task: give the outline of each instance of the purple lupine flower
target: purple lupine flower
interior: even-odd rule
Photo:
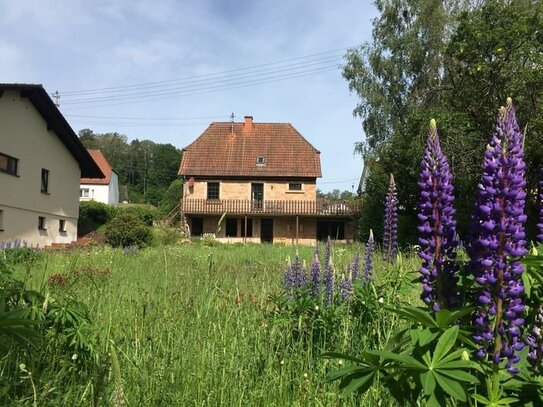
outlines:
[[[525,168],[523,146],[524,137],[517,123],[511,99],[507,99],[507,106],[500,109],[492,139],[485,151],[483,165],[483,173],[477,189],[476,204],[472,218],[471,240],[468,249],[471,260],[470,266],[477,285],[476,303],[479,307],[474,316],[475,331],[474,339],[479,346],[477,356],[489,355],[496,364],[507,358],[507,370],[513,375],[519,371],[514,365],[520,358],[515,353],[523,348],[524,344],[520,339],[524,309],[522,299],[524,288],[521,278],[524,268],[519,259],[526,254],[524,225],[526,221],[525,208]]]
[[[330,306],[333,300],[334,294],[334,271],[331,257],[326,265],[325,264],[325,269],[323,277],[324,293],[324,304],[326,307]]]
[[[319,258],[316,253],[311,267],[310,278],[310,295],[314,298],[318,298],[320,294],[321,289],[320,285],[321,281],[321,274],[320,270],[321,268]]]
[[[325,267],[330,262],[331,254],[331,246],[332,246],[330,237],[328,236],[325,246],[324,257],[324,263]]]
[[[287,296],[292,298],[294,294],[294,290],[296,285],[296,281],[292,266],[290,260],[288,258],[285,271],[283,279],[284,287],[285,292]]]
[[[528,360],[534,369],[537,373],[541,373],[541,366],[543,362],[543,307],[539,307],[531,332],[528,335],[526,339],[526,344],[529,346],[530,350],[528,354]]]
[[[362,284],[366,284],[372,281],[373,271],[373,255],[375,247],[374,240],[373,232],[370,228],[370,234],[365,246],[364,259],[364,266],[362,274]]]
[[[349,268],[350,268],[352,283],[355,285],[359,277],[360,261],[360,253],[357,251],[351,263]]]
[[[539,212],[539,217],[537,225],[537,234],[536,239],[539,243],[543,243],[543,165],[540,169],[539,190],[538,196]]]
[[[393,176],[391,173],[389,188],[386,196],[385,207],[384,229],[383,242],[383,258],[384,260],[394,264],[396,262],[397,248],[397,221],[398,201],[396,187]]]
[[[299,252],[297,250],[294,260],[291,265],[292,273],[294,282],[294,286],[296,289],[300,289],[304,287],[305,280],[304,275],[304,273],[302,265],[300,258]]]
[[[417,227],[420,233],[419,242],[421,248],[419,255],[423,261],[422,266],[419,270],[422,287],[421,299],[436,311],[444,307],[448,309],[453,308],[458,305],[459,296],[456,273],[458,269],[455,259],[457,242],[456,237],[456,222],[454,218],[455,211],[453,207],[454,197],[453,179],[446,156],[442,152],[435,120],[433,118],[430,123],[430,129],[424,154],[421,164],[421,170],[418,183],[420,190],[419,212],[418,217],[420,225]]]
[[[352,298],[353,290],[353,282],[352,277],[348,271],[347,273],[343,275],[340,281],[339,286],[339,290],[341,297],[342,301],[348,301]]]

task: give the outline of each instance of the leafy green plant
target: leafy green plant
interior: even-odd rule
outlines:
[[[114,247],[119,247],[136,246],[141,247],[150,243],[152,239],[152,235],[151,228],[138,217],[134,214],[130,213],[118,213],[106,226],[105,234],[107,239],[107,243]]]
[[[78,225],[78,232],[80,235],[84,235],[104,225],[116,215],[116,207],[92,200],[90,201],[86,201],[80,202]]]

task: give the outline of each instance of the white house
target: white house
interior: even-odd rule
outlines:
[[[23,239],[30,245],[43,247],[56,243],[69,243],[77,239],[77,222],[79,210],[78,191],[81,177],[103,177],[102,172],[42,86],[27,84],[0,84],[0,241]]]
[[[106,158],[100,150],[89,150],[90,154],[105,176],[104,178],[81,178],[80,193],[80,201],[85,201],[92,200],[108,204],[117,205],[119,202],[119,196],[118,177]]]

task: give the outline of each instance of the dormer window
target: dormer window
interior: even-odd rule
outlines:
[[[263,156],[258,156],[256,162],[257,165],[260,166],[261,166],[265,165],[265,157]]]

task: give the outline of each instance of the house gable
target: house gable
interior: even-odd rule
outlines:
[[[24,99],[28,99],[45,121],[47,126],[47,131],[53,132],[59,139],[69,152],[77,161],[81,172],[81,176],[88,177],[100,178],[104,176],[100,169],[83,145],[73,130],[53,102],[45,90],[42,85],[30,84],[4,84],[0,83],[0,98],[7,92],[14,92]]]

